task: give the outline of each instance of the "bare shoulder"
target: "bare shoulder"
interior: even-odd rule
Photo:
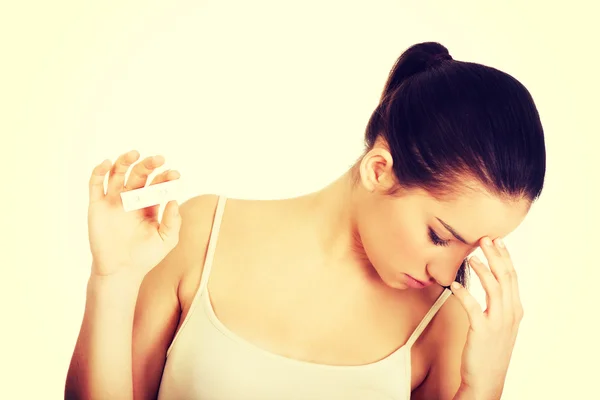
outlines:
[[[214,195],[200,195],[192,198],[182,203],[179,208],[182,221],[180,230],[178,243],[157,266],[150,271],[144,279],[137,302],[142,305],[149,301],[153,302],[157,306],[164,305],[170,307],[168,304],[179,303],[179,288],[184,278],[197,268],[201,269],[218,197]],[[148,307],[140,307],[141,314]]]
[[[167,350],[178,326],[183,307],[179,293],[184,277],[198,265],[202,265],[200,260],[203,256],[207,238],[212,222],[212,218],[217,200],[216,196],[205,195],[195,197],[181,204],[179,209],[182,220],[178,243],[161,262],[146,275],[139,291],[134,318],[132,352],[133,381],[136,398],[155,398],[157,393]]]
[[[452,294],[440,309],[431,324],[431,329],[428,335],[427,341],[430,363],[428,375],[420,386],[414,390],[411,398],[418,399],[452,399],[460,384],[460,375],[461,359],[469,328],[468,316],[458,300]]]
[[[177,255],[179,272],[178,297],[185,303],[193,292],[202,272],[210,235],[211,233],[219,196],[212,194],[204,194],[189,199],[180,206],[180,214],[182,218],[182,223],[180,237],[180,241],[178,244]],[[184,308],[186,304],[181,304]]]
[[[187,200],[180,205],[179,210],[181,216],[182,222],[177,246],[149,274],[161,275],[163,279],[168,278],[169,281],[178,284],[192,269],[196,268],[203,257],[204,250],[210,233],[213,217],[218,199],[218,196],[210,194],[194,196]],[[200,269],[202,265],[200,262]]]
[[[179,285],[178,294],[184,314],[195,294],[200,282],[208,249],[208,245],[212,231],[219,199],[218,195],[208,194],[192,198],[185,202],[181,208],[182,224],[178,254],[179,261],[184,265]],[[278,203],[274,201],[253,200],[227,198],[223,220],[219,236],[221,243],[223,235],[237,243],[241,241],[246,242],[253,237],[259,236],[261,227],[272,226],[267,222],[272,220],[273,209],[272,205]],[[235,229],[230,229],[229,221],[234,221]]]
[[[440,309],[433,325],[432,330],[436,345],[441,346],[452,344],[455,340],[462,341],[460,344],[462,350],[469,326],[468,315],[460,303],[452,294]]]
[[[197,241],[206,242],[210,234],[219,196],[212,194],[206,194],[193,197],[183,203],[180,207],[180,212],[182,219],[182,226],[181,230],[183,243],[181,243],[184,247],[195,246],[199,243]]]
[[[219,196],[212,194],[206,194],[189,199],[181,206],[180,213],[182,217],[182,224],[178,254],[178,259],[184,265],[180,285],[180,298],[185,301],[198,285],[201,277],[216,214]],[[246,241],[252,236],[256,236],[263,225],[271,226],[266,222],[273,220],[272,216],[274,209],[272,205],[278,203],[274,201],[253,200],[228,198],[219,237],[225,235],[232,236],[236,239],[241,238]],[[228,229],[228,221],[235,221],[235,230]]]

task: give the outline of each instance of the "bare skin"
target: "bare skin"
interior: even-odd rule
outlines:
[[[491,196],[479,187],[455,198],[439,201],[423,191],[410,191],[399,197],[387,196],[387,191],[396,184],[391,168],[393,159],[382,144],[366,154],[359,166],[359,181],[355,184],[350,172],[319,192],[297,198],[277,201],[251,201],[228,199],[208,288],[216,315],[231,330],[248,341],[271,352],[291,358],[329,365],[362,365],[382,359],[404,344],[411,333],[445,286],[452,282],[462,260],[481,244],[482,238],[503,238],[519,225],[528,211],[529,203],[525,201],[509,201]],[[116,268],[113,261],[102,269],[111,275],[130,276],[121,270],[151,270],[140,282],[133,324],[132,387],[136,398],[153,398],[157,393],[167,348],[188,312],[199,283],[217,198],[213,196],[199,196],[180,206],[182,224],[178,243],[156,267]],[[452,399],[462,386],[461,359],[474,312],[465,313],[466,296],[460,294],[461,303],[454,295],[449,299],[413,348],[411,385],[414,398]],[[82,382],[90,378],[81,367],[82,357],[94,344],[85,342],[79,335],[82,343],[75,352],[67,384],[67,392],[86,391]],[[419,290],[408,288],[405,273],[431,284]],[[133,170],[131,180],[141,182],[160,162],[145,171],[143,166]],[[455,238],[440,220],[452,226],[467,243]],[[431,242],[430,229],[446,244],[441,245]],[[131,160],[124,156],[120,159],[126,169]],[[121,381],[124,394],[128,391],[126,381]],[[475,270],[485,276],[482,268]],[[364,337],[372,338],[365,344]]]
[[[345,221],[345,210],[335,209],[336,196],[344,193],[343,187],[351,179],[347,175],[322,192],[299,198],[281,201],[260,201],[228,200],[220,232],[217,251],[208,287],[216,314],[228,328],[247,340],[271,352],[291,358],[331,365],[358,365],[372,363],[385,357],[404,344],[416,326],[443,289],[439,283],[449,286],[460,262],[475,246],[453,243],[454,249],[442,249],[447,254],[457,254],[454,265],[440,257],[440,264],[434,264],[437,249],[431,243],[427,244],[428,236],[424,233],[418,236],[424,247],[434,255],[427,271],[423,263],[420,270],[396,267],[385,275],[392,276],[404,271],[418,278],[428,277],[437,283],[420,290],[407,288],[400,278],[385,282],[361,252],[355,252],[360,245],[339,221]],[[412,350],[412,388],[416,390],[423,382],[437,353],[455,350],[458,361],[465,343],[468,322],[466,314],[456,299],[452,296]],[[200,269],[195,269],[183,279],[180,294],[183,316],[185,316],[200,278]],[[424,228],[420,224],[406,229],[419,232]],[[450,239],[451,235],[439,228],[440,236]],[[471,208],[472,204],[466,202],[457,208]],[[423,199],[406,200],[417,203],[428,201]],[[456,390],[460,382],[458,374],[454,384]],[[373,338],[369,343],[364,343],[364,337]],[[412,257],[417,258],[420,254],[413,252]],[[448,333],[452,329],[454,337]]]
[[[318,230],[317,218],[309,225],[300,210],[311,203],[307,197],[292,200],[272,202],[235,200],[229,199],[221,227],[217,250],[208,287],[216,314],[229,329],[245,339],[271,352],[295,359],[330,365],[358,365],[372,363],[385,357],[404,344],[413,330],[443,289],[437,284],[422,290],[396,290],[384,284],[371,269],[358,263],[352,266],[340,256],[318,251],[322,244],[316,237],[324,234]],[[419,340],[413,352],[413,387],[419,386],[427,371],[433,349],[427,349],[427,340]],[[182,321],[187,313],[200,278],[200,269],[194,269],[182,279],[179,296],[182,307]],[[364,337],[373,338],[369,343],[364,343]]]

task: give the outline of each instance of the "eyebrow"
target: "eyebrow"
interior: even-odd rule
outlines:
[[[460,241],[465,244],[470,245],[470,243],[465,240],[457,231],[445,222],[439,218],[436,217],[437,220],[451,233],[454,237]]]

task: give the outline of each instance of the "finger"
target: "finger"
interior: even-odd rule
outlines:
[[[506,267],[504,258],[501,255],[497,247],[490,238],[486,237],[481,240],[481,248],[488,261],[489,267],[496,279],[500,284],[502,291],[509,290],[511,289],[511,275]]]
[[[179,179],[180,175],[179,171],[169,169],[155,176],[151,183],[151,185]]]
[[[502,239],[499,238],[494,241],[499,252],[504,259],[508,273],[511,277],[510,303],[510,305],[514,313],[514,321],[518,323],[523,319],[523,308],[521,303],[519,290],[518,277],[508,249]]]
[[[179,240],[179,235],[181,224],[181,217],[179,213],[179,207],[176,201],[169,201],[167,204],[163,213],[163,217],[158,229],[159,234],[165,243],[171,249],[175,247]]]
[[[484,237],[481,242],[482,246],[481,247],[485,255],[489,262],[490,269],[498,282],[499,282],[502,294],[502,309],[501,320],[498,318],[493,321],[503,326],[506,321],[506,325],[512,325],[514,318],[514,306],[512,300],[512,295],[513,287],[512,276],[506,260],[502,255],[500,251],[500,246],[495,243],[488,237]],[[498,243],[502,243],[502,241],[495,241]]]
[[[167,170],[155,176],[151,183],[151,185],[157,184],[178,179],[180,176],[179,172],[175,170]],[[154,205],[144,209],[144,217],[153,219],[158,217],[160,205]]]
[[[502,313],[504,307],[502,290],[497,280],[488,267],[476,256],[473,256],[469,259],[469,263],[479,278],[482,285],[486,293],[487,313],[494,317]]]
[[[493,242],[494,247],[500,258],[499,265],[502,265],[502,271],[498,272],[504,277],[504,286],[502,287],[505,318],[506,321],[512,324],[516,318],[514,299],[514,293],[516,281],[516,274],[506,246],[501,238],[497,238]]]
[[[513,282],[513,286],[511,295],[512,299],[512,305],[514,312],[514,322],[518,324],[520,323],[524,316],[524,309],[520,297],[520,291],[518,281],[516,277]]]
[[[89,183],[89,200],[90,204],[103,199],[105,195],[104,188],[104,183],[105,177],[112,165],[110,160],[104,160],[103,162],[95,167],[92,172]]]
[[[516,280],[513,284],[512,300],[513,302],[514,318],[513,323],[519,324],[522,320],[524,316],[524,309],[522,303],[520,299],[519,288]]]
[[[494,240],[494,243],[498,252],[499,252],[500,256],[506,260],[510,260],[510,255],[508,250],[502,238],[498,238]]]
[[[125,180],[125,176],[129,168],[134,162],[138,160],[140,156],[138,152],[134,150],[129,152],[121,155],[117,160],[110,171],[108,183],[107,195],[113,196],[117,195],[122,192]]]
[[[163,156],[153,156],[152,157],[148,157],[134,166],[127,180],[124,190],[132,190],[144,187],[147,183],[148,177],[155,169],[163,165],[165,161]]]
[[[470,324],[473,329],[477,329],[483,323],[484,317],[481,307],[474,297],[461,285],[457,282],[453,282],[451,285],[451,289],[453,293],[465,310],[467,314]]]

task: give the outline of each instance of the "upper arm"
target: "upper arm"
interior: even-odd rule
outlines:
[[[179,206],[182,222],[178,244],[161,262],[146,275],[140,288],[136,304],[133,329],[132,362],[134,398],[156,398],[166,359],[166,353],[176,331],[180,319],[181,309],[178,293],[179,283],[191,268],[201,268],[208,236],[205,232],[210,231],[216,196],[206,195],[192,198]]]
[[[457,299],[451,296],[440,310],[432,324],[432,349],[433,355],[428,374],[423,382],[413,393],[411,398],[416,399],[452,400],[458,390],[461,382],[461,367],[462,355],[469,327],[469,321],[466,313]]]

